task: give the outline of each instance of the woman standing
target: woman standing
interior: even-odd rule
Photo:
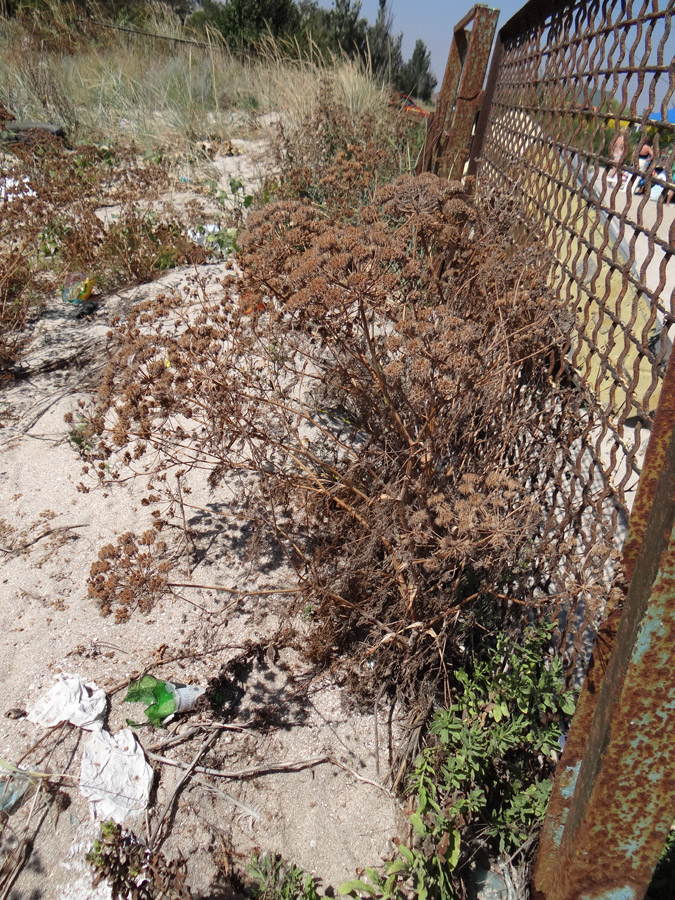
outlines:
[[[628,141],[624,130],[618,130],[609,147],[609,153],[613,166],[609,173],[609,179],[616,179],[619,168],[624,161],[626,157],[628,149]]]

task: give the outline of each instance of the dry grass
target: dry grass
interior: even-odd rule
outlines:
[[[313,113],[319,100],[319,85],[328,81],[337,101],[346,105],[357,119],[365,113],[381,116],[387,114],[387,92],[370,79],[365,68],[352,60],[322,59],[318,54],[307,60],[292,59],[290,49],[268,40],[255,58],[234,57],[216,33],[196,34],[183,28],[178,18],[165,10],[157,11],[146,28],[157,36],[201,41],[206,47],[136,36],[92,24],[91,20],[79,20],[74,7],[54,3],[44,14],[22,19],[0,19],[0,100],[16,118],[53,121],[63,125],[72,137],[100,140],[126,136],[142,147],[192,142],[195,138],[231,135],[234,127],[249,130],[256,124],[251,114],[278,111],[291,128]]]
[[[390,151],[398,139],[386,93],[369,78],[366,69],[349,60],[323,59],[318,53],[302,60],[292,47],[266,40],[255,58],[232,56],[216,33],[192,34],[165,8],[158,8],[144,28],[166,40],[138,36],[100,25],[103,16],[93,7],[85,18],[74,4],[55,2],[0,21],[0,122],[9,118],[57,123],[64,126],[70,148],[47,142],[25,148],[11,143],[2,159],[0,184],[31,185],[16,197],[0,201],[4,213],[0,233],[0,371],[10,368],[22,346],[26,322],[70,272],[96,273],[98,289],[151,280],[159,271],[187,260],[198,262],[205,255],[185,238],[185,225],[164,214],[159,222],[138,213],[133,204],[168,186],[171,164],[189,165],[195,190],[214,193],[218,176],[201,152],[202,140],[212,147],[225,146],[233,133],[249,134],[258,127],[257,113],[277,112],[279,123],[275,148],[270,148],[270,165],[294,166],[305,159],[308,134],[312,134],[311,152],[329,153],[377,134]],[[103,226],[94,211],[106,203],[127,204],[114,224]],[[392,175],[410,167],[411,158],[399,160]],[[267,184],[267,193],[280,190],[277,184]],[[200,44],[177,42],[199,38]],[[20,246],[14,235],[23,234]]]

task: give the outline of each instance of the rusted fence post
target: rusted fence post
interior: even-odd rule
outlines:
[[[675,129],[666,116],[675,96],[675,68],[670,40],[675,18],[675,2],[636,5],[582,0],[529,0],[500,30],[469,159],[469,174],[476,168],[478,197],[491,200],[497,190],[509,191],[513,208],[552,253],[551,286],[569,311],[572,329],[566,364],[585,396],[576,430],[555,432],[559,458],[545,474],[551,485],[551,507],[544,537],[551,581],[541,581],[544,590],[570,583],[599,586],[611,601],[612,564],[580,571],[601,547],[623,548],[624,574],[628,590],[623,606],[607,609],[558,771],[541,837],[533,884],[537,900],[642,900],[675,817],[675,377],[675,292],[668,276],[675,271],[672,218],[666,216],[665,196],[651,196],[648,175],[644,192],[636,195],[643,174],[635,157],[623,159],[621,176],[612,177],[611,140],[620,128],[631,128],[639,142],[653,128],[664,147],[671,147]],[[577,643],[598,609],[591,592],[564,608]],[[660,187],[670,189],[673,151],[669,150]],[[633,503],[635,477],[641,480]],[[645,462],[640,459],[650,433]]]
[[[597,639],[594,655],[560,763],[542,835],[534,878],[535,895],[550,900],[642,900],[675,817],[675,354],[671,354],[625,545],[625,566],[630,585],[623,612],[612,612]]]
[[[429,124],[424,151],[418,164],[418,171],[432,171],[445,178],[457,179],[462,176],[471,148],[474,124],[482,102],[482,90],[499,12],[483,5],[475,5],[466,16],[455,27],[443,81],[435,112]]]

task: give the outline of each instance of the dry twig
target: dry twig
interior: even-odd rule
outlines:
[[[197,768],[197,764],[199,760],[208,750],[219,736],[218,732],[214,732],[203,742],[197,753],[192,761],[186,768],[186,770],[176,786],[161,813],[154,827],[150,840],[149,846],[152,848],[155,844],[164,819],[169,812],[177,796],[192,773]]]

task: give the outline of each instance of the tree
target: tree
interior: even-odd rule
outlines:
[[[334,0],[334,7],[330,12],[330,26],[331,42],[336,52],[342,50],[352,57],[365,56],[367,44],[367,36],[368,24],[366,19],[361,16],[361,0]]]
[[[403,35],[392,36],[393,17],[388,7],[388,0],[379,0],[379,7],[377,17],[374,25],[368,28],[368,46],[373,73],[376,77],[389,82],[395,81],[402,67],[403,63],[401,48]]]
[[[257,41],[264,32],[269,30],[275,37],[293,33],[298,29],[300,22],[300,13],[297,6],[293,0],[227,0],[223,3],[212,0],[202,0],[202,9],[192,17],[191,24],[198,26],[210,23],[222,33],[227,42],[234,46],[248,48]]]
[[[193,12],[195,5],[194,0],[161,0],[162,3],[170,9],[183,20]]]
[[[430,70],[430,54],[427,50],[423,40],[418,38],[411,58],[401,68],[397,81],[397,85],[401,91],[407,95],[416,97],[427,102],[431,97],[432,91],[438,82]]]
[[[317,0],[299,0],[298,5],[300,19],[298,32],[295,36],[299,46],[305,52],[309,50],[310,44],[322,51],[330,51],[335,49],[332,44],[331,25],[331,12],[319,6]]]

